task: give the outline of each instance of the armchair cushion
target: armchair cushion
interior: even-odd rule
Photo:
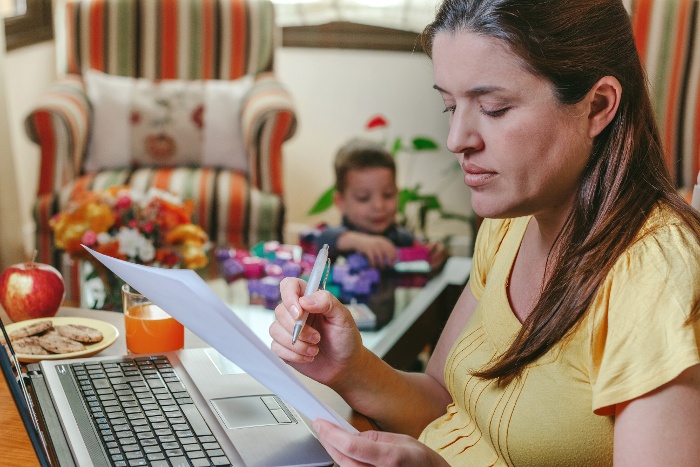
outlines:
[[[248,75],[236,80],[165,80],[157,81],[112,75],[89,69],[85,74],[85,83],[94,113],[94,123],[84,169],[91,171],[133,166],[151,167],[158,166],[192,166],[225,168],[248,174],[247,153],[241,130],[241,108],[252,87],[253,78]]]

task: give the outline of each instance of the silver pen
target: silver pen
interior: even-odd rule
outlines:
[[[329,249],[329,245],[325,243],[318,253],[309,277],[305,291],[303,296],[307,296],[317,291],[319,288],[328,259]],[[308,317],[308,312],[304,309],[301,315],[296,322],[293,330],[292,343],[294,344],[297,340],[299,335],[305,324]]]

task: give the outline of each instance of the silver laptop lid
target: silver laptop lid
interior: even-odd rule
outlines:
[[[39,416],[35,410],[34,405],[25,385],[24,376],[21,376],[20,366],[10,339],[2,322],[0,320],[0,328],[2,337],[5,344],[4,348],[0,348],[0,367],[29,438],[37,456],[38,461],[42,467],[49,467],[52,465],[51,458],[51,450],[43,434],[39,425]]]

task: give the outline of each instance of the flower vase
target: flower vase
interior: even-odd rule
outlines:
[[[97,309],[122,312],[122,304],[121,289],[124,281],[107,269],[102,264],[97,265],[89,261],[80,260],[80,304],[81,308]]]

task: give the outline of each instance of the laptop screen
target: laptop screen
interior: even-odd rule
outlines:
[[[2,322],[0,322],[0,329],[7,344],[0,349],[0,366],[5,379],[18,411],[37,456],[38,461],[42,467],[50,467],[51,463],[49,460],[48,450],[45,444],[43,436],[38,426],[37,416],[25,385],[23,379],[17,377],[14,368],[20,368],[13,348],[11,342]]]

